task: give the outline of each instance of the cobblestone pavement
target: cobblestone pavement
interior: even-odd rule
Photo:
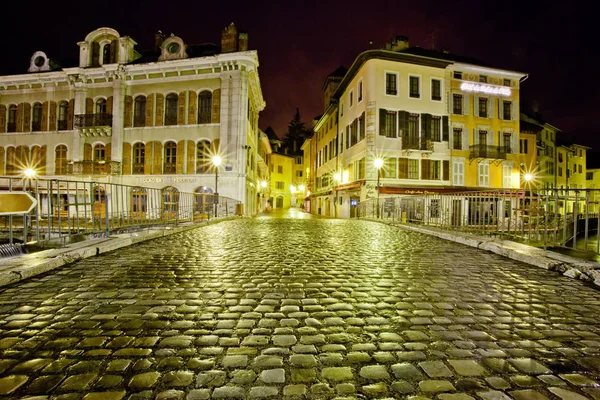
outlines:
[[[61,399],[333,399],[379,399],[398,398],[456,400],[471,399],[600,399],[600,292],[580,282],[469,247],[371,222],[354,220],[257,218],[228,221],[93,257],[30,280],[0,289],[0,395],[8,398]]]

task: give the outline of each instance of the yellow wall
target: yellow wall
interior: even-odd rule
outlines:
[[[292,176],[294,163],[294,159],[293,157],[275,153],[271,154],[271,164],[270,187],[272,202],[271,206],[276,209],[276,199],[279,197],[283,197],[283,208],[290,208],[291,194],[290,187],[292,184]],[[283,184],[278,187],[278,182],[282,182]],[[282,167],[280,173],[278,167]]]

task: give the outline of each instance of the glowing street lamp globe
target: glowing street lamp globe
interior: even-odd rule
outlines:
[[[23,171],[25,177],[30,179],[35,177],[37,173],[34,169],[30,168],[28,168]]]
[[[384,162],[382,158],[376,158],[374,161],[374,166],[378,169],[380,169],[383,165]]]
[[[212,161],[213,165],[217,167],[221,165],[222,159],[219,155],[216,155],[212,157]]]
[[[526,173],[524,176],[524,180],[527,182],[529,182],[533,179],[533,175],[530,173]]]

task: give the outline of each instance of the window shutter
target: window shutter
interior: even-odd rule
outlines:
[[[106,106],[106,113],[112,115],[113,115],[113,96],[109,96],[107,99]]]
[[[443,133],[442,141],[449,141],[449,120],[448,116],[442,116],[442,135]]]
[[[132,127],[133,109],[133,100],[132,96],[126,95],[125,98],[124,124],[124,128]]]
[[[515,121],[519,120],[519,105],[517,100],[515,100],[512,102],[511,111],[511,120]]]
[[[6,132],[7,114],[7,107],[4,105],[0,105],[0,133],[4,133]]]
[[[512,133],[511,136],[511,153],[514,154],[518,154],[518,134],[514,133]]]
[[[144,164],[145,162],[144,169],[144,174],[147,175],[152,174],[152,156],[153,142],[149,142],[145,144],[145,153]],[[149,99],[153,96],[148,96]]]
[[[426,138],[424,139],[430,140],[432,135],[431,134],[431,114],[422,114],[421,117],[421,137]]]
[[[178,98],[178,105],[177,124],[180,125],[185,125],[186,109],[186,92],[184,91],[179,93]]]
[[[221,89],[217,89],[213,91],[212,96],[212,105],[211,122],[214,123],[220,123],[220,119],[221,107],[220,105],[221,101]]]
[[[161,143],[157,141],[154,141],[153,144],[153,159],[154,163],[153,168],[153,174],[162,174],[162,164],[163,147]]]
[[[398,178],[401,179],[407,179],[408,177],[408,159],[406,158],[399,158],[398,161]]]
[[[399,126],[398,136],[407,136],[408,134],[408,112],[406,111],[399,111],[398,114],[398,128]]]
[[[117,63],[118,61],[118,40],[112,40],[110,44],[110,63]]]
[[[449,171],[450,165],[449,160],[443,160],[442,165],[443,170],[443,174],[442,178],[444,181],[448,181],[449,179],[450,173],[450,169]]]
[[[379,112],[379,134],[382,136],[386,136],[386,128],[385,130],[386,124],[386,116],[387,112],[386,110],[381,108]]]
[[[146,111],[145,125],[146,127],[150,127],[154,125],[153,123],[154,117],[154,99],[155,95],[153,94],[149,94],[146,98],[146,108],[145,113]],[[146,155],[152,154],[148,151],[148,147],[146,150]]]
[[[489,106],[488,113],[488,118],[494,118],[496,117],[495,112],[495,105],[497,101],[497,99],[491,97],[489,98],[488,99],[488,108]]]
[[[360,137],[364,139],[366,136],[365,131],[366,133],[365,126],[365,113],[364,111],[361,115],[361,121],[360,128],[361,132],[360,133]]]
[[[422,159],[421,162],[421,179],[424,180],[428,180],[430,176],[430,160],[426,159]]]
[[[131,170],[132,151],[132,147],[130,143],[124,141],[123,146],[122,171],[123,175],[130,175],[132,171]]]
[[[112,159],[112,143],[110,142],[105,144],[105,158],[106,162],[110,162]],[[109,170],[108,169],[107,174],[110,174],[110,167]]]
[[[57,130],[57,103],[53,101],[49,101],[49,126],[48,131],[53,131]]]
[[[23,121],[24,107],[24,103],[21,103],[17,105],[16,121],[16,127],[15,131],[18,132],[23,132]]]
[[[49,101],[45,101],[44,103],[43,101],[42,108],[41,131],[45,132],[48,131],[48,121]]]
[[[93,106],[93,100],[90,98],[86,98],[86,103],[85,114],[92,114],[94,113]]]
[[[195,91],[188,91],[188,124],[197,124],[197,101],[198,97]]]
[[[346,128],[346,148],[348,148],[352,146],[351,139],[350,134],[351,136],[350,128],[351,130],[351,126],[349,125],[347,125]]]
[[[470,115],[470,95],[466,93],[464,93],[463,96],[463,115]]]
[[[92,145],[88,143],[85,143],[84,146],[84,161],[92,161]]]
[[[469,128],[463,128],[462,135],[462,150],[468,150],[471,143],[470,138],[470,133]]]
[[[487,142],[486,144],[490,146],[497,146],[497,141],[496,143],[494,131],[488,131],[487,138]]]
[[[479,111],[479,96],[474,96],[474,114],[477,118],[478,117],[480,116]]]
[[[46,175],[47,152],[47,145],[43,145],[40,149],[39,160],[38,166],[39,174],[44,175]]]
[[[453,93],[448,91],[447,96],[446,109],[446,113],[449,114],[453,113]]]
[[[176,165],[176,174],[181,175],[179,174],[183,174],[184,165],[185,161],[184,154],[185,145],[185,141],[182,140],[177,143]],[[185,91],[184,94],[185,96]]]
[[[97,42],[93,42],[92,45],[92,67],[96,67],[99,66],[100,46],[101,45]]]
[[[70,99],[68,103],[67,114],[67,129],[72,131],[73,127],[74,115],[74,99]]]
[[[164,95],[160,93],[156,93],[156,97],[155,101],[156,105],[155,122],[155,126],[163,126],[164,122]]]
[[[31,105],[28,103],[24,103],[23,112],[23,132],[30,132],[31,130]]]
[[[196,151],[196,147],[194,142],[190,140],[188,140],[187,142],[186,140],[187,150],[187,174],[195,174],[195,163]]]

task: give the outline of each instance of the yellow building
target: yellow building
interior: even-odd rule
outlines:
[[[572,144],[570,145],[561,145],[557,147],[557,188],[564,189],[586,189],[586,166],[587,152],[590,148],[582,145]]]
[[[288,208],[291,206],[292,195],[293,177],[295,158],[287,155],[276,153],[271,153],[270,194],[269,203],[273,209]]]
[[[256,205],[257,203],[257,213],[265,211],[269,206],[268,202],[270,198],[270,168],[272,149],[269,139],[263,131],[259,130],[257,160],[257,183],[258,189]]]
[[[520,172],[519,177],[520,187],[528,191],[531,190],[536,190],[543,187],[542,181],[538,179],[537,172],[537,151],[535,143],[536,143],[536,134],[532,133],[522,133],[520,135],[519,142],[518,163]]]
[[[522,73],[464,63],[454,63],[448,67],[449,90],[448,95],[448,106],[451,124],[450,135],[452,154],[452,186],[476,189],[491,188],[520,188],[519,137],[519,103],[520,83],[528,76]],[[534,141],[531,149],[535,151]]]

